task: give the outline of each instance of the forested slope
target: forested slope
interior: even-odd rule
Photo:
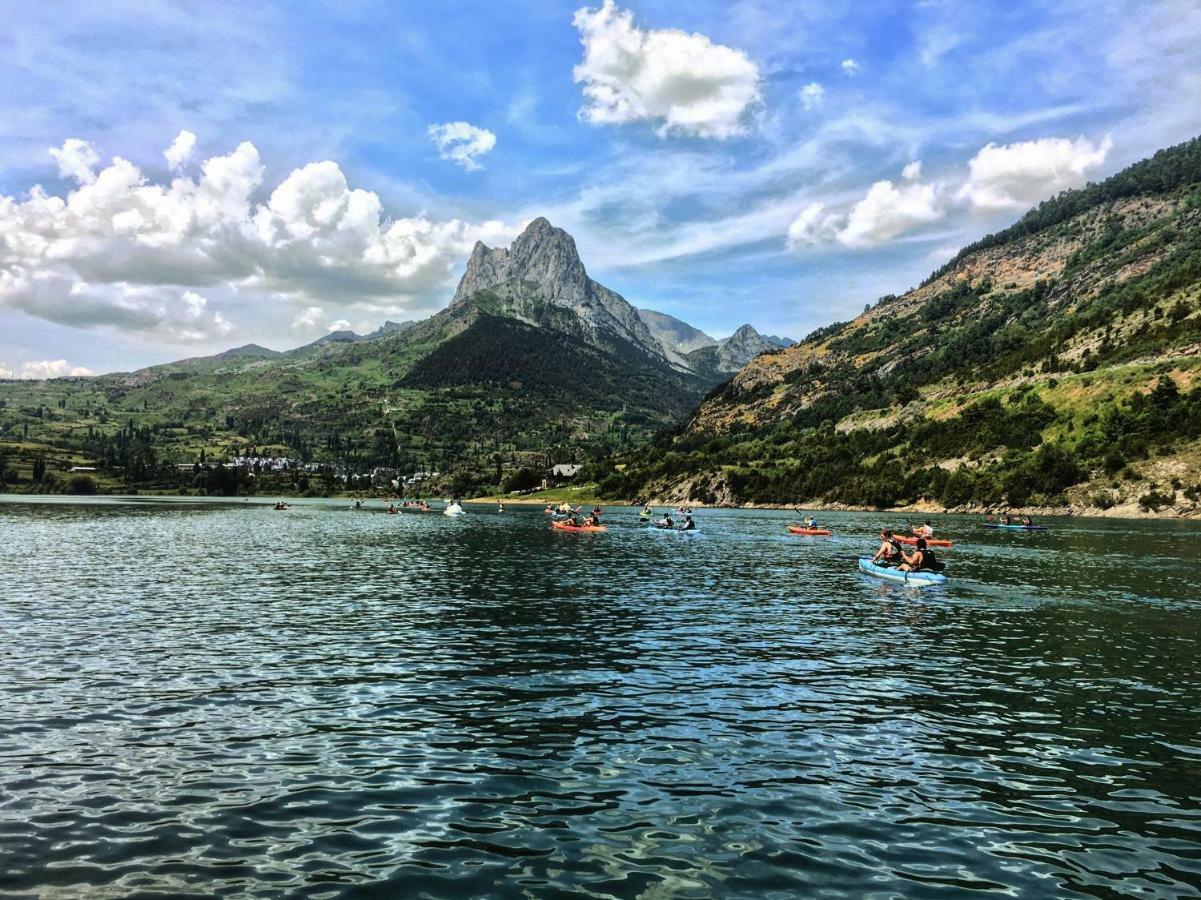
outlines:
[[[731,503],[801,503],[885,507],[914,505],[926,508],[1061,507],[1092,511],[1195,513],[1201,493],[1201,172],[1201,138],[1146,159],[1106,181],[1048,200],[1009,228],[967,247],[914,291],[882,299],[857,319],[818,330],[795,347],[757,358],[707,398],[688,425],[661,436],[649,451],[630,454],[594,471],[608,495]]]

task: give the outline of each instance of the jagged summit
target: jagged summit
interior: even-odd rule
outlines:
[[[597,347],[613,350],[617,343],[631,345],[643,353],[681,368],[685,367],[681,355],[662,346],[627,300],[589,277],[579,256],[574,239],[569,233],[540,217],[533,220],[508,248],[491,248],[477,241],[452,301],[451,307],[477,301],[483,292],[491,292],[487,300],[490,310],[543,327],[549,327],[574,335]]]
[[[577,305],[587,300],[589,279],[572,236],[562,229],[555,227],[543,216],[532,221],[509,248],[491,248],[477,241],[452,302],[459,302],[483,290],[513,279],[535,283],[546,300],[570,306]]]
[[[761,353],[784,348],[793,344],[790,340],[763,335],[750,324],[744,324],[729,337],[720,342],[720,354],[724,362],[733,370],[737,370]]]

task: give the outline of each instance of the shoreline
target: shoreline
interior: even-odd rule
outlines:
[[[1116,505],[1108,509],[1068,504],[1057,506],[1015,506],[972,504],[950,508],[927,502],[887,508],[817,501],[798,503],[749,502],[740,504],[680,502],[655,499],[644,504],[656,509],[723,510],[761,510],[813,512],[850,512],[879,514],[1013,516],[1146,520],[1201,521],[1201,506],[1189,509],[1165,508],[1158,511],[1144,510],[1135,503]],[[339,492],[327,495],[309,496],[299,493],[278,492],[247,495],[182,494],[165,490],[135,490],[127,492],[99,492],[92,494],[76,494],[60,492],[9,490],[0,492],[0,496],[25,497],[99,498],[108,497],[164,497],[181,499],[246,500],[302,499],[321,500],[359,500],[385,504],[403,499],[449,502],[444,496],[435,495],[419,498],[400,498],[383,495],[356,496],[349,492]],[[466,498],[461,501],[466,504],[495,506],[499,499],[508,507],[544,507],[565,502],[578,506],[599,506],[615,509],[626,508],[637,509],[645,505],[624,500],[608,500],[580,491],[579,495],[506,497],[495,495]]]

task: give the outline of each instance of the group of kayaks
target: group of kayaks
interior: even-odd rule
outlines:
[[[895,566],[880,565],[871,557],[859,557],[857,561],[859,572],[884,580],[914,586],[939,585],[946,583],[946,576],[940,572],[923,570],[908,571]],[[808,523],[786,525],[787,531],[791,534],[816,537],[832,536],[833,531],[819,526],[811,519]],[[1029,522],[1017,523],[988,521],[983,524],[985,528],[1018,531],[1048,531],[1047,527]],[[890,539],[908,546],[916,546],[923,535],[916,534],[910,535],[893,535]],[[924,536],[926,547],[953,548],[953,541]]]

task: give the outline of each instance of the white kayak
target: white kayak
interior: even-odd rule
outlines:
[[[940,585],[946,583],[946,576],[942,574],[928,571],[908,572],[892,567],[880,566],[872,562],[871,558],[863,557],[858,560],[859,570],[874,577],[899,583],[916,586]]]
[[[460,516],[465,514],[465,511],[459,503],[450,503],[444,510],[444,516]]]

